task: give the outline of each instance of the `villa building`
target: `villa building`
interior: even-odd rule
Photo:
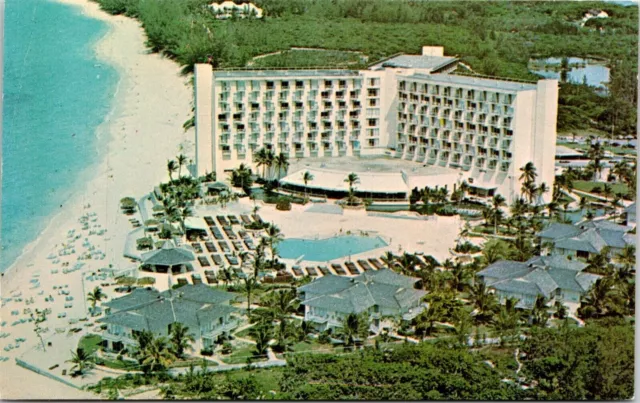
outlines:
[[[177,289],[160,292],[152,288],[138,289],[129,294],[105,303],[106,316],[99,321],[108,325],[103,337],[106,349],[120,352],[123,348],[134,349],[138,346],[134,336],[143,331],[150,331],[157,337],[169,337],[172,324],[180,323],[187,327],[196,340],[192,346],[195,350],[211,348],[219,336],[229,333],[240,324],[236,316],[241,309],[230,306],[230,301],[235,298],[234,294],[216,290],[204,284],[186,285]]]
[[[392,322],[384,319],[393,319],[400,318],[405,321],[409,321],[418,315],[424,308],[422,300],[427,292],[414,288],[419,279],[405,276],[386,269],[373,272],[366,272],[354,278],[330,275],[319,278],[308,284],[297,288],[302,303],[305,307],[305,321],[312,323],[320,330],[341,327],[345,317],[350,314],[368,313],[371,321],[370,328],[374,333],[383,328],[388,328],[392,326]]]
[[[601,252],[604,247],[609,247],[611,256],[614,256],[622,251],[625,246],[631,244],[635,245],[636,239],[635,234],[631,233],[633,228],[628,226],[619,225],[603,219],[588,221],[574,225],[558,223],[553,223],[545,229],[537,234],[540,238],[541,245],[548,244],[553,244],[551,255],[563,255],[569,257],[574,257],[587,259],[593,254],[597,254]]]
[[[472,195],[488,198],[499,192],[510,202],[520,191],[519,168],[532,161],[538,170],[538,182],[553,184],[558,90],[557,80],[541,80],[536,83],[507,81],[454,74],[459,59],[444,55],[444,48],[424,46],[421,55],[399,55],[377,63],[364,70],[213,70],[210,64],[195,65],[196,175],[201,176],[214,171],[219,179],[242,163],[255,168],[253,156],[261,148],[284,154],[293,159],[313,157],[375,157],[390,156],[416,162],[416,167],[429,166],[443,167],[453,172],[458,181],[467,180]]]
[[[633,203],[627,207],[626,207],[624,211],[626,216],[626,225],[629,226],[636,226],[636,202]]]
[[[235,16],[239,18],[245,18],[249,17],[258,18],[263,18],[263,10],[252,3],[247,3],[237,4],[232,1],[224,1],[220,3],[212,3],[208,6],[212,12],[213,12],[217,19],[229,19]]]
[[[477,273],[489,288],[493,289],[502,304],[507,298],[514,298],[518,300],[517,307],[528,309],[533,306],[537,297],[542,295],[552,303],[559,301],[575,304],[579,303],[581,298],[601,276],[583,272],[587,265],[582,262],[569,260],[564,256],[536,256],[526,262],[506,261],[498,261]]]

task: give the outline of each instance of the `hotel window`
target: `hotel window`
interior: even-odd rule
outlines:
[[[378,96],[379,90],[377,89],[369,89],[368,92],[368,96],[370,97],[374,97]]]
[[[378,78],[370,78],[369,81],[369,86],[379,86],[380,84],[380,79]]]
[[[378,122],[378,119],[372,118],[373,119],[368,119],[368,126],[370,127],[377,126]]]
[[[324,88],[331,88],[332,86],[332,81],[330,80],[325,80],[324,83]]]
[[[372,108],[368,109],[367,108],[367,112],[366,116],[369,117],[375,117],[379,116],[380,112],[380,110],[376,108],[374,109],[370,109]]]
[[[295,83],[296,89],[300,89],[304,88],[304,82],[302,81],[296,81]]]
[[[274,82],[272,81],[268,81],[267,80],[266,85],[267,90],[271,90],[274,89]]]
[[[285,81],[281,82],[281,88],[284,89],[288,89],[289,87],[289,83],[288,81]]]
[[[379,106],[378,105],[379,99],[369,99],[368,102],[368,106],[373,107]]]
[[[376,146],[377,145],[377,141],[379,140],[376,139],[369,139],[368,141],[368,145],[372,147]]]
[[[258,81],[251,81],[251,90],[255,91],[260,89],[260,82]]]
[[[367,129],[367,135],[370,137],[377,137],[379,134],[379,129],[377,128],[373,128],[375,129]]]

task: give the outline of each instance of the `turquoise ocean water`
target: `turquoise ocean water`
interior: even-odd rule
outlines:
[[[100,162],[100,151],[107,139],[96,137],[95,130],[111,109],[111,99],[115,92],[118,78],[116,70],[95,59],[91,46],[107,32],[108,26],[102,22],[84,17],[78,9],[48,0],[5,0],[3,133],[2,140],[3,172],[2,179],[0,272],[10,266],[20,254],[25,246],[35,239],[75,191],[82,189],[83,183],[91,174],[91,168]]]

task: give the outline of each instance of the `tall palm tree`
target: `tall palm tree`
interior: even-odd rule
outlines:
[[[169,345],[166,338],[162,337],[153,338],[142,352],[142,368],[145,373],[149,373],[161,371],[164,371],[176,358],[169,348]]]
[[[103,300],[107,296],[105,295],[100,287],[96,286],[93,290],[87,294],[87,299],[91,304],[92,310],[94,310],[97,303]]]
[[[614,167],[611,169],[611,173],[613,173],[620,182],[626,182],[628,178],[630,172],[630,168],[628,163],[624,160],[615,163]]]
[[[314,177],[309,171],[305,171],[302,178],[303,181],[305,186],[305,201],[307,198],[307,187],[309,182],[313,181]]]
[[[527,182],[535,182],[536,176],[537,178],[537,173],[535,165],[531,162],[529,162],[519,169],[522,173],[519,179],[526,183]]]
[[[353,172],[349,174],[348,175],[344,181],[344,182],[348,183],[349,189],[349,203],[353,203],[354,191],[354,185],[359,183],[361,181],[356,173]]]
[[[95,363],[93,354],[89,354],[82,348],[78,347],[75,352],[71,352],[72,355],[70,360],[67,360],[67,362],[74,364],[71,369],[76,371],[75,372],[80,375],[84,375],[86,371],[94,367]]]
[[[247,316],[250,317],[251,309],[251,299],[253,291],[257,289],[259,286],[259,284],[255,277],[251,276],[253,277],[247,277],[243,278],[244,284],[244,290],[247,294]]]
[[[289,166],[289,161],[288,156],[281,152],[274,160],[274,164],[276,168],[278,173],[278,177],[280,177],[281,171],[284,170],[286,174],[286,172]]]
[[[451,288],[457,291],[463,291],[470,286],[470,280],[474,277],[468,267],[458,262],[453,267],[451,271],[451,278],[450,280]]]
[[[283,240],[285,236],[281,232],[278,226],[272,223],[266,228],[267,239],[271,254],[272,263],[275,262],[276,254],[276,248],[277,244]]]
[[[342,325],[338,330],[337,334],[343,341],[345,348],[353,348],[358,340],[366,336],[368,332],[368,327],[369,325],[367,316],[351,313],[343,318],[341,325]]]
[[[498,335],[499,335],[501,344],[511,341],[518,331],[518,327],[520,318],[520,313],[515,308],[518,301],[516,298],[509,298],[505,300],[503,305],[499,309],[494,324],[494,328]]]
[[[178,178],[182,177],[181,176],[181,169],[183,165],[187,162],[187,158],[185,155],[181,154],[179,154],[176,158],[178,165]]]
[[[531,313],[532,324],[535,326],[538,326],[545,327],[549,318],[548,307],[547,308],[548,300],[542,295],[538,295],[532,308]]]
[[[415,325],[416,333],[422,336],[430,336],[435,328],[435,322],[442,321],[445,316],[445,310],[440,301],[433,301],[428,304],[427,309],[423,310],[415,319]]]
[[[594,141],[596,142],[591,142],[589,149],[587,153],[588,158],[592,161],[593,165],[594,173],[593,181],[597,180],[602,169],[601,161],[604,157],[604,149],[599,141]]]
[[[606,314],[609,310],[613,310],[613,304],[615,296],[613,287],[614,283],[610,277],[604,277],[597,280],[592,286],[586,295],[581,298],[581,305],[578,310],[578,314],[581,318],[600,317]]]
[[[253,327],[250,332],[256,342],[256,347],[255,354],[260,357],[266,356],[270,341],[273,336],[271,326],[267,323],[262,323],[258,325]]]
[[[494,224],[494,234],[498,234],[497,233],[498,222],[502,214],[501,207],[505,205],[505,198],[499,194],[495,194],[492,200],[492,212]]]
[[[621,252],[616,255],[617,262],[623,266],[627,268],[635,270],[636,258],[636,246],[633,244],[628,244],[624,246]]]
[[[476,317],[476,321],[481,322],[486,322],[490,320],[494,313],[497,305],[497,301],[495,295],[487,288],[485,283],[479,280],[473,288],[471,288],[470,297],[477,311]]]
[[[195,343],[195,339],[193,335],[189,333],[189,328],[181,323],[176,322],[171,324],[170,329],[170,341],[172,353],[179,358],[183,358],[185,350],[191,347],[191,343]]]
[[[171,182],[173,182],[172,174],[178,169],[177,165],[175,160],[169,160],[167,163],[167,170],[169,175],[170,181]]]
[[[254,157],[254,161],[256,165],[257,168],[263,167],[263,172],[262,177],[265,178],[265,168],[267,164],[267,153],[266,149],[262,148],[255,153]]]

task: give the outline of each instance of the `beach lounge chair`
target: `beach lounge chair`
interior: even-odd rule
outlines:
[[[345,262],[345,265],[350,274],[355,275],[361,274],[360,273],[355,264],[352,262]]]
[[[216,224],[211,216],[205,216],[204,219],[208,226],[213,226]]]
[[[384,267],[384,266],[378,259],[374,258],[371,258],[367,260],[373,265],[374,269],[379,270],[383,269]]]
[[[238,216],[232,215],[228,215],[229,222],[233,225],[239,225],[240,223],[240,222],[237,217]]]
[[[229,246],[226,241],[219,241],[218,243],[220,247],[221,250],[226,253],[231,251]]]
[[[198,253],[202,253],[203,251],[201,244],[199,243],[193,242],[195,243],[191,243],[191,245],[197,254]]]
[[[241,215],[240,217],[243,223],[246,224],[250,224],[252,222],[250,218],[248,217],[250,216],[245,215]]]
[[[370,264],[365,260],[361,260],[363,259],[357,261],[358,265],[365,271],[369,271],[373,270]]]
[[[251,251],[255,250],[256,248],[251,239],[248,238],[244,240],[244,242],[248,249]]]
[[[177,281],[178,284],[182,286],[183,285],[187,285],[189,283],[187,279],[183,278],[178,278]]]
[[[238,259],[234,256],[231,254],[227,254],[229,253],[225,254],[225,257],[229,263],[229,264],[234,265],[238,265],[239,263]]]
[[[331,264],[331,266],[338,275],[347,275],[347,273],[344,269],[340,264]]]
[[[219,229],[215,228],[212,231],[212,233],[215,239],[218,240],[223,240],[224,238],[221,231]]]
[[[217,284],[218,282],[215,276],[205,276],[206,282],[209,284]]]
[[[231,242],[233,246],[236,251],[240,251],[244,250],[244,248],[242,242],[235,240]]]
[[[263,222],[263,221],[259,215],[257,214],[253,214],[252,216],[255,221],[259,222]]]
[[[229,225],[229,223],[225,216],[219,215],[215,217],[219,223],[224,226],[227,225]]]
[[[326,266],[318,266],[318,270],[322,273],[323,276],[329,275],[331,274],[329,270]]]
[[[304,274],[300,268],[299,266],[293,266],[292,269],[295,275],[299,277],[300,277],[304,276]]]
[[[205,246],[207,250],[209,253],[216,252],[217,252],[215,245],[214,246],[213,242],[205,242]]]
[[[208,267],[210,266],[210,262],[208,260],[205,256],[198,256],[197,258],[201,267]]]
[[[200,275],[195,273],[191,275],[192,281],[194,285],[201,284],[202,284],[202,280]]]
[[[211,257],[215,265],[220,266],[223,264],[223,260],[222,259],[219,255],[215,254],[212,254]]]
[[[313,267],[306,267],[306,270],[309,276],[315,277],[319,275],[318,274],[317,270]]]

